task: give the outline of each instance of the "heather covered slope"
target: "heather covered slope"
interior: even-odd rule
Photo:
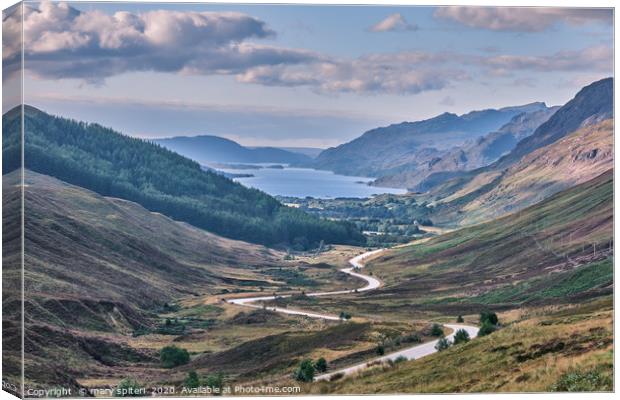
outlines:
[[[504,307],[512,307],[529,302],[567,302],[611,293],[613,281],[611,264],[613,233],[613,170],[609,170],[598,177],[559,193],[542,202],[523,210],[492,221],[460,229],[420,243],[394,250],[370,262],[371,269],[386,282],[386,288],[374,298],[411,298],[416,307],[457,311],[465,311],[479,304],[493,304]]]
[[[525,156],[521,160],[502,172],[490,171],[480,175],[454,193],[438,202],[441,216],[437,220],[457,220],[462,224],[470,224],[494,218],[529,206],[545,199],[553,194],[596,177],[613,166],[613,120],[607,120],[600,123],[583,128],[550,145],[540,148]]]
[[[127,136],[96,124],[89,124],[52,116],[26,105],[24,119],[26,168],[89,189],[106,196],[113,196],[136,202],[149,209],[226,237],[262,244],[287,246],[293,243],[309,248],[323,241],[329,243],[361,244],[365,239],[351,224],[323,220],[284,206],[272,197],[260,191],[247,188],[226,178],[202,169],[198,163],[152,143]],[[3,170],[6,174],[19,166],[19,137],[9,137],[3,141]],[[18,124],[21,117],[18,109],[14,109],[3,115],[3,128],[8,132],[20,132],[11,128]]]

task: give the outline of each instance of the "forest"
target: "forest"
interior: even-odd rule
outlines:
[[[55,177],[69,183],[89,189],[102,195],[121,198],[138,203],[148,209],[226,237],[265,245],[285,247],[294,243],[297,247],[312,248],[321,242],[337,244],[364,244],[365,238],[352,223],[329,221],[283,205],[279,201],[259,190],[247,188],[227,178],[201,168],[198,163],[146,140],[130,137],[103,126],[52,116],[33,107],[26,106],[24,118],[24,156],[26,169]],[[10,172],[20,167],[19,110],[13,109],[3,116],[3,174]]]

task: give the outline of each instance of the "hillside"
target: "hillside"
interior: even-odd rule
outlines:
[[[431,161],[452,147],[497,130],[518,114],[546,109],[545,103],[534,103],[523,106],[475,111],[459,116],[448,112],[430,119],[414,122],[405,122],[375,129],[366,132],[358,138],[337,147],[325,150],[315,159],[312,165],[316,168],[331,170],[337,173],[377,177],[402,172],[399,168],[414,169]]]
[[[613,278],[611,266],[613,231],[613,170],[608,170],[600,176],[554,195],[542,202],[523,210],[492,221],[460,229],[420,243],[394,250],[370,263],[374,273],[384,279],[386,286],[382,298],[407,298],[413,296],[419,307],[455,312],[463,312],[477,308],[476,304],[492,304],[503,307],[514,307],[526,302],[566,302],[611,293]]]
[[[349,224],[321,220],[297,210],[286,207],[265,193],[245,187],[213,172],[203,170],[198,163],[152,143],[127,136],[96,124],[88,124],[49,115],[28,105],[25,112],[25,168],[89,189],[106,196],[113,196],[136,202],[148,209],[226,237],[270,245],[290,244],[294,242],[305,247],[312,247],[320,242],[356,244],[364,242],[363,236]],[[18,137],[10,137],[3,142],[3,172],[9,172],[19,167],[19,157],[13,157],[19,149]],[[15,108],[3,115],[3,129],[16,135],[17,130],[10,128],[19,122],[20,114]]]
[[[245,147],[231,140],[217,136],[203,135],[190,137],[184,136],[152,140],[153,142],[161,145],[184,156],[194,160],[204,165],[211,163],[284,163],[288,164],[309,162],[311,158],[303,154],[278,148],[270,147],[259,147],[251,148]]]
[[[461,222],[467,224],[502,215],[538,202],[555,193],[591,179],[613,167],[614,160],[613,147],[613,120],[607,120],[598,124],[583,128],[550,145],[538,149],[528,154],[521,160],[506,170],[485,193],[481,194],[459,209],[465,214]]]
[[[445,179],[455,172],[466,171],[482,167],[492,163],[513,149],[519,141],[533,133],[536,128],[551,117],[558,107],[551,107],[540,110],[518,114],[498,130],[454,148],[423,165],[419,165],[415,168],[391,175],[382,176],[372,183],[377,186],[400,187],[413,188],[417,191],[426,191],[426,186],[419,183],[425,181],[426,185]]]
[[[495,162],[487,166],[472,171],[459,173],[447,180],[424,180],[420,185],[430,192],[434,198],[446,198],[461,190],[472,181],[479,182],[478,187],[488,184],[499,174],[507,168],[518,162],[527,154],[537,149],[548,145],[581,128],[596,124],[606,119],[613,118],[613,78],[607,78],[588,85],[582,89],[568,102],[559,109],[544,123],[538,127],[532,135],[520,141],[512,151]]]
[[[421,359],[394,364],[377,366],[356,376],[333,382],[323,382],[306,387],[310,394],[342,394],[460,393],[553,392],[584,392],[613,391],[614,352],[613,339],[613,298],[609,296],[603,299],[569,306],[562,309],[532,308],[500,314],[500,320],[507,326],[487,337],[482,337]]]

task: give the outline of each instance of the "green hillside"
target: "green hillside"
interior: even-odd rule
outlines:
[[[149,209],[223,236],[268,245],[286,244],[304,248],[312,247],[322,240],[328,243],[361,244],[365,239],[350,223],[326,221],[285,206],[263,192],[245,187],[217,174],[202,170],[199,164],[164,148],[141,139],[133,138],[101,126],[52,116],[32,107],[25,106],[25,166],[29,169],[94,191],[100,194],[134,201]],[[15,135],[3,138],[3,173],[7,173],[19,167],[19,138]],[[20,113],[15,109],[3,115],[3,128],[5,132],[18,133],[19,129],[12,129],[19,121]]]

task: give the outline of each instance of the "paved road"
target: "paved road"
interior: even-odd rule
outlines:
[[[335,374],[349,375],[357,372],[367,367],[369,363],[380,362],[390,360],[394,360],[400,357],[404,357],[408,359],[417,359],[436,352],[434,347],[438,340],[433,341],[421,344],[404,349],[355,365],[315,377],[315,380],[328,380]],[[341,269],[341,271],[366,281],[366,286],[357,289],[326,292],[318,292],[306,294],[307,296],[315,297],[336,295],[354,293],[372,290],[381,286],[381,282],[376,278],[356,272],[364,267],[364,260],[385,250],[386,249],[380,249],[361,254],[348,260],[352,267]],[[287,314],[299,315],[330,320],[340,320],[338,316],[316,313],[307,311],[276,307],[269,307],[269,310]],[[275,300],[276,296],[262,296],[256,297],[233,299],[227,301],[233,304],[256,308],[262,308],[262,305],[252,304],[261,301]],[[458,329],[465,329],[472,338],[477,336],[478,328],[474,326],[463,325],[459,324],[443,324],[454,331],[446,338],[451,342],[455,333]],[[284,298],[292,296],[290,295],[277,296]]]

